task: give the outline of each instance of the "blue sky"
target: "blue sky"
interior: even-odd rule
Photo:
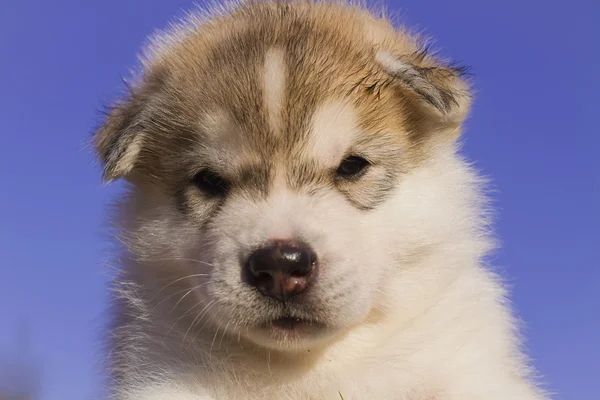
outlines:
[[[597,121],[600,89],[598,48],[600,5],[595,1],[509,0],[490,2],[472,0],[434,1],[405,0],[389,2],[391,10],[401,8],[404,21],[434,36],[443,52],[473,67],[478,92],[472,115],[466,127],[466,153],[495,184],[494,200],[499,210],[497,228],[504,245],[493,260],[506,274],[513,288],[514,306],[526,325],[527,346],[557,399],[597,399],[600,395],[597,383],[600,366],[600,275],[600,134]],[[85,143],[99,119],[98,109],[122,89],[120,77],[127,74],[145,36],[191,5],[191,1],[161,1],[1,0],[0,5],[0,319],[0,357],[11,358],[25,325],[30,331],[29,355],[40,363],[42,377],[41,400],[79,400],[101,395],[102,379],[97,364],[101,352],[97,340],[105,320],[106,284],[109,274],[101,264],[107,244],[103,236],[104,205],[118,192],[119,185],[101,188],[99,172]]]

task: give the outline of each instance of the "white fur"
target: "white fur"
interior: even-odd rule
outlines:
[[[367,215],[355,212],[334,197],[324,199],[320,205],[306,196],[292,196],[280,193],[261,204],[239,203],[218,224],[220,232],[236,232],[238,243],[250,244],[269,236],[275,221],[287,221],[296,229],[313,232],[318,251],[328,248],[343,259],[360,261],[351,267],[359,268],[350,301],[338,306],[339,326],[349,323],[343,334],[325,346],[315,343],[314,354],[305,351],[312,346],[307,343],[291,355],[274,350],[262,350],[243,340],[245,350],[240,349],[235,331],[217,338],[221,343],[207,350],[214,334],[210,333],[187,350],[201,363],[194,366],[182,362],[169,364],[163,350],[152,348],[153,356],[162,369],[155,374],[163,380],[160,386],[148,385],[145,379],[138,388],[134,381],[119,395],[122,400],[161,399],[167,400],[240,399],[339,399],[338,391],[347,399],[460,400],[475,399],[530,400],[543,398],[527,385],[528,373],[526,364],[519,352],[514,323],[505,303],[502,286],[496,277],[482,266],[482,258],[493,245],[488,236],[479,180],[451,148],[441,148],[423,167],[407,175],[391,200]],[[186,227],[166,218],[150,229],[162,236],[185,237]],[[212,273],[221,275],[219,282],[236,282],[237,277],[225,268]],[[350,274],[348,262],[327,264],[337,274]],[[235,244],[222,241],[216,250],[225,260]],[[224,288],[212,294],[232,299],[235,288]],[[139,336],[139,346],[151,348],[153,341]],[[181,249],[187,247],[184,238],[169,245]],[[221,310],[212,309],[213,318],[219,319]],[[355,230],[367,233],[353,238]],[[290,357],[297,357],[295,364],[290,364]]]
[[[342,157],[352,143],[358,130],[356,114],[355,110],[343,101],[330,101],[318,107],[312,118],[311,125],[311,134],[308,141],[307,152],[316,159],[329,164],[336,164],[340,162]]]
[[[263,94],[267,113],[272,131],[279,134],[281,133],[281,115],[283,108],[285,85],[285,76],[286,70],[284,62],[284,55],[282,50],[277,48],[268,50],[265,56],[265,60],[263,80]]]
[[[336,187],[315,193],[287,188],[282,172],[265,198],[254,198],[244,193],[233,193],[206,226],[198,228],[198,221],[177,211],[168,192],[141,184],[133,188],[121,207],[120,225],[128,257],[124,257],[117,313],[125,319],[113,332],[119,346],[117,372],[123,377],[115,388],[116,400],[306,400],[368,400],[540,400],[546,397],[534,387],[526,359],[521,352],[515,322],[506,301],[503,285],[482,261],[494,246],[488,227],[489,220],[481,180],[460,156],[453,144],[441,141],[422,164],[400,176],[388,198],[369,212],[355,208]],[[255,328],[257,321],[276,315],[277,310],[265,303],[261,296],[242,282],[239,262],[259,245],[275,238],[299,237],[310,243],[319,258],[319,276],[310,294],[314,310],[291,309],[298,317],[312,318],[327,325],[327,333],[317,338],[275,336]],[[349,150],[358,131],[357,112],[352,106],[332,101],[321,106],[311,120],[312,133],[301,156],[331,167]],[[242,141],[231,144],[226,112],[198,118],[202,128],[215,133],[204,146],[213,148],[213,157],[230,169],[241,159],[253,157]],[[280,51],[268,52],[262,77],[267,116],[274,131],[280,131],[286,68]],[[172,38],[155,44],[153,57],[163,57],[173,42],[191,33],[198,19],[190,27],[178,29]],[[379,61],[398,72],[409,73],[405,66],[380,55]],[[193,216],[199,217],[209,207],[197,202]],[[179,306],[184,312],[172,314]]]

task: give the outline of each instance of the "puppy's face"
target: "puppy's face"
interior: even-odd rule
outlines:
[[[178,312],[173,318],[185,319],[189,332],[200,331],[208,327],[243,337],[270,348],[302,347],[327,339],[358,324],[385,302],[381,288],[397,266],[402,243],[392,229],[402,222],[402,178],[422,162],[435,139],[457,128],[466,108],[466,93],[455,70],[439,65],[415,48],[411,39],[394,33],[390,26],[355,10],[336,6],[276,5],[265,3],[244,6],[210,24],[198,26],[182,38],[157,50],[127,101],[114,108],[107,121],[97,134],[97,146],[104,162],[106,179],[125,177],[132,183],[132,194],[126,202],[123,226],[125,241],[148,290]]]

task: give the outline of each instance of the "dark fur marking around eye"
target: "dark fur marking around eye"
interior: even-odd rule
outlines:
[[[189,184],[186,184],[175,190],[174,195],[174,204],[177,211],[189,218],[196,220],[198,224],[198,229],[204,229],[212,222],[227,200],[227,197],[198,200],[198,197],[192,194],[195,189],[191,188]]]
[[[224,179],[216,173],[210,170],[201,170],[194,176],[193,181],[194,185],[208,198],[223,197],[227,195],[230,189],[230,184]]]
[[[183,214],[189,214],[191,211],[190,203],[188,199],[187,192],[187,186],[184,186],[177,189],[174,194],[174,198],[175,206],[178,211]]]
[[[364,175],[371,164],[365,159],[359,156],[352,155],[347,157],[341,162],[336,171],[337,178],[348,179],[357,179]]]
[[[369,211],[374,209],[385,201],[396,186],[395,182],[398,175],[397,171],[388,170],[382,171],[380,169],[378,176],[366,177],[362,180],[354,181],[345,181],[339,186],[340,190],[344,196],[353,206],[362,211]]]
[[[253,192],[257,192],[261,195],[266,196],[269,191],[271,180],[270,172],[273,168],[267,163],[262,164],[250,165],[241,168],[236,175],[238,178],[239,186],[245,190],[248,190]]]

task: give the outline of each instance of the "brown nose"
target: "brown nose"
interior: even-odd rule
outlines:
[[[246,264],[248,283],[257,288],[262,294],[279,300],[283,302],[305,291],[308,287],[316,265],[316,256],[310,247],[305,244],[287,241],[276,241],[251,253]]]

